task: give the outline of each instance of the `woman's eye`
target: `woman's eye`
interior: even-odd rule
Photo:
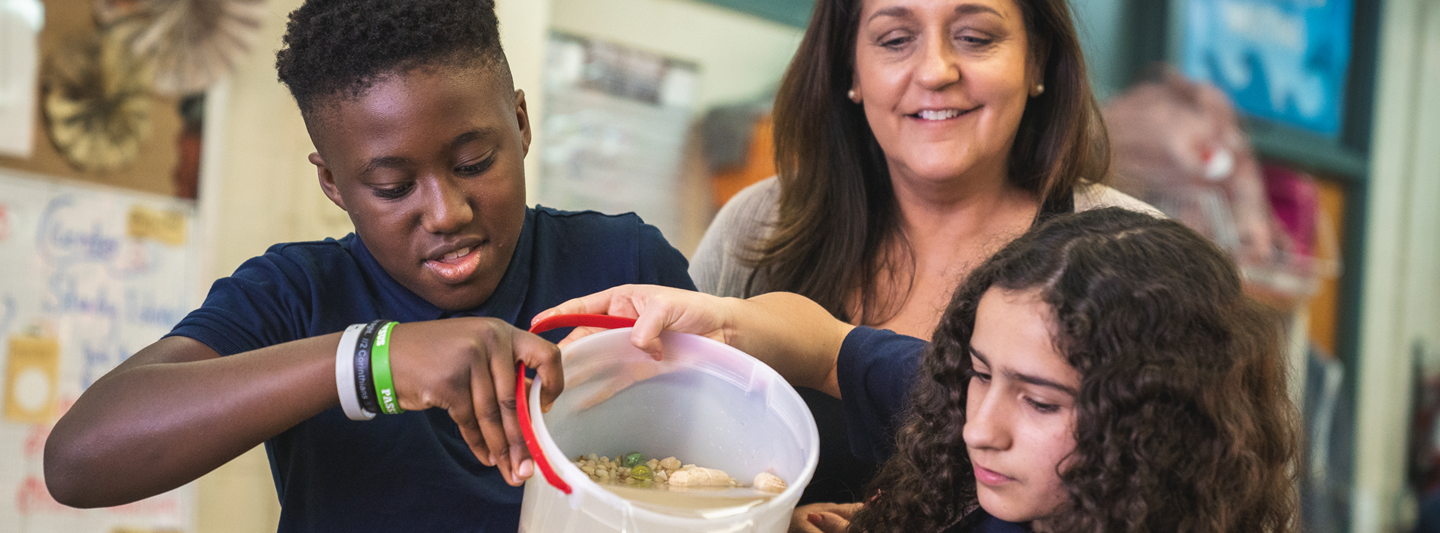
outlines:
[[[957,40],[967,45],[974,47],[982,47],[987,46],[993,43],[994,39],[971,34],[961,34],[956,37]]]
[[[405,184],[399,186],[382,188],[378,187],[372,189],[374,195],[385,200],[393,200],[398,199],[406,195],[413,188],[413,184]]]
[[[489,169],[495,159],[492,157],[473,163],[456,167],[455,172],[460,175],[469,176],[478,175]]]
[[[968,378],[976,379],[982,383],[989,383],[991,378],[990,374],[984,373],[972,369],[965,372]]]
[[[1049,404],[1037,401],[1033,399],[1027,398],[1026,401],[1038,412],[1046,414],[1057,412],[1059,410],[1059,406],[1055,404]]]
[[[906,35],[896,36],[892,34],[887,34],[878,41],[878,44],[882,47],[893,50],[898,50],[913,41],[913,37]]]

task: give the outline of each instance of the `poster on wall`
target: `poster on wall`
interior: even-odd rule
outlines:
[[[555,33],[548,42],[544,128],[546,138],[538,197],[541,204],[562,209],[591,209],[607,213],[635,212],[666,235],[679,235],[682,222],[680,209],[682,157],[696,99],[697,68],[692,64],[614,44]]]
[[[12,171],[0,171],[0,280],[0,533],[48,532],[105,533],[176,533],[194,530],[194,490],[189,486],[123,506],[84,510],[64,506],[50,497],[43,476],[43,447],[51,427],[84,390],[116,365],[164,335],[192,308],[198,271],[196,247],[190,234],[195,215],[193,205],[172,198],[90,185],[73,185]]]
[[[1184,41],[1182,65],[1187,75],[1214,83],[1228,94],[1242,112],[1250,116],[1293,127],[1333,139],[1338,137],[1351,53],[1353,0],[1187,0],[1184,10]]]

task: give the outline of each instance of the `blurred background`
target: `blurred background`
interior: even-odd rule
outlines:
[[[1295,400],[1303,407],[1306,457],[1299,476],[1307,532],[1439,531],[1426,513],[1440,478],[1440,208],[1440,0],[1070,0],[1115,149],[1114,186],[1147,201],[1214,239],[1240,263],[1250,292],[1285,318]],[[351,231],[350,220],[321,194],[306,156],[313,150],[297,110],[272,67],[287,15],[301,0],[0,0],[0,336],[0,400],[0,532],[274,532],[279,509],[262,447],[181,489],[132,505],[84,512],[59,506],[44,489],[40,452],[49,426],[92,380],[162,334],[202,298],[210,283],[274,243],[342,236]],[[814,0],[497,0],[503,39],[517,86],[525,91],[536,136],[525,165],[530,202],[559,208],[638,212],[688,255],[716,210],[741,187],[773,174],[769,112],[774,90],[802,35]]]

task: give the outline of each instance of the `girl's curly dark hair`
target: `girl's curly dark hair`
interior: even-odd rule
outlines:
[[[857,514],[850,530],[874,533],[940,531],[977,506],[976,483],[963,439],[971,339],[980,297],[993,286],[1009,291],[1036,291],[1055,313],[1056,348],[1083,377],[1075,403],[1075,446],[1059,475],[1070,498],[1050,524],[1055,532],[1294,532],[1297,506],[1293,470],[1297,447],[1294,409],[1288,397],[1277,321],[1241,292],[1241,280],[1233,264],[1217,247],[1177,222],[1114,208],[1061,216],[1040,225],[980,265],[955,293],[921,365],[909,413],[897,437],[897,451],[870,486],[871,502]]]
[[[288,86],[303,114],[309,117],[322,99],[336,94],[352,98],[357,97],[380,77],[421,67],[482,65],[495,67],[496,74],[508,80],[510,75],[501,44],[493,0],[310,0],[290,14],[282,49],[275,54],[279,80]]]

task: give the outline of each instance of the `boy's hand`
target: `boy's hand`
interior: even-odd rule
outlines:
[[[517,487],[533,474],[534,466],[523,439],[516,412],[516,361],[535,369],[541,384],[541,404],[546,410],[564,388],[564,378],[557,346],[537,336],[494,318],[463,317],[433,321],[397,324],[391,332],[391,369],[400,406],[407,410],[421,410],[433,407],[446,409],[458,426],[462,436],[480,462],[488,466],[497,466],[507,482]]]
[[[657,360],[662,359],[662,348],[659,336],[662,331],[673,331],[701,335],[726,343],[729,336],[729,306],[738,300],[714,296],[698,292],[653,285],[624,285],[579,298],[572,299],[539,314],[532,320],[532,324],[556,314],[604,314],[638,319],[631,333],[631,343]],[[604,330],[584,327],[576,329],[559,343],[561,347],[580,338]]]

